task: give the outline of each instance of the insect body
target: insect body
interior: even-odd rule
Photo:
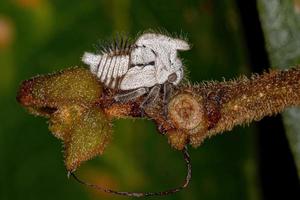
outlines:
[[[90,66],[91,72],[97,76],[104,85],[112,89],[116,89],[120,92],[114,97],[116,101],[126,101],[134,99],[148,93],[148,94],[141,106],[141,108],[155,101],[159,95],[161,87],[163,84],[164,92],[163,102],[166,103],[170,90],[170,86],[179,84],[183,77],[183,65],[176,52],[180,50],[182,51],[190,49],[189,44],[183,40],[166,36],[161,34],[151,33],[145,33],[138,38],[133,44],[128,44],[128,42],[115,42],[110,48],[106,49],[100,54],[95,54],[87,52],[82,56],[82,61]]]

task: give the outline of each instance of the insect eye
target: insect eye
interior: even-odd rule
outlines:
[[[171,83],[175,82],[177,79],[177,74],[175,73],[173,73],[168,76],[168,81]]]
[[[147,64],[149,65],[155,65],[155,61],[152,61]]]

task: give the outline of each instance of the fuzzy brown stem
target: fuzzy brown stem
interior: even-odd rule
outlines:
[[[274,70],[266,72],[261,75],[253,75],[249,78],[243,77],[231,81],[215,82],[208,82],[192,86],[190,85],[181,87],[173,96],[169,104],[169,121],[162,121],[160,117],[153,115],[152,116],[158,123],[162,125],[168,134],[169,141],[174,148],[178,149],[182,149],[187,142],[196,147],[200,145],[204,139],[218,133],[231,130],[234,126],[257,121],[264,117],[276,114],[280,112],[285,108],[289,106],[296,106],[300,105],[300,68],[297,67],[289,70]]]
[[[257,121],[264,117],[276,114],[280,112],[285,108],[289,106],[296,106],[300,105],[300,67],[296,67],[288,70],[274,70],[266,72],[261,75],[253,74],[250,78],[242,77],[231,81],[215,82],[211,81],[195,85],[187,85],[179,87],[173,94],[168,105],[168,119],[164,119],[162,111],[164,106],[161,101],[155,106],[147,109],[146,114],[156,122],[160,132],[166,133],[172,146],[181,150],[188,142],[195,147],[199,146],[205,138],[209,137],[218,133],[231,130],[234,126]],[[140,110],[139,105],[140,99],[133,103],[119,104],[113,103],[103,109],[111,116],[124,117],[128,116],[139,117]]]
[[[17,98],[20,103],[34,114],[49,117],[56,126],[51,126],[56,133],[61,133],[57,137],[65,140],[68,135],[64,125],[69,125],[70,113],[76,115],[78,109],[71,108],[85,108],[82,110],[93,110],[99,112],[104,113],[103,117],[106,119],[136,117],[142,117],[144,110],[147,117],[155,121],[160,132],[167,135],[170,143],[176,149],[182,150],[188,142],[195,147],[199,146],[205,138],[226,131],[231,130],[234,126],[259,120],[263,117],[276,114],[289,106],[296,106],[300,105],[300,66],[296,67],[288,70],[274,70],[266,72],[261,75],[254,75],[249,78],[243,77],[230,81],[217,82],[211,81],[202,83],[198,85],[182,85],[175,89],[170,98],[167,105],[168,115],[166,116],[164,112],[166,108],[162,97],[152,105],[142,110],[140,105],[144,100],[145,96],[140,97],[128,102],[115,102],[114,97],[118,91],[113,91],[102,87],[101,83],[87,70],[82,68],[74,68],[50,75],[36,77],[22,83]]]
[[[215,99],[219,99],[220,105],[220,118],[214,127],[207,131],[209,136],[224,131],[231,130],[234,126],[251,122],[252,120],[257,121],[266,116],[274,115],[280,112],[285,108],[289,106],[300,106],[300,68],[294,68],[294,69],[282,71],[276,70],[260,75],[254,75],[249,79],[243,77],[235,81],[225,82],[211,85],[204,88],[208,93],[211,91],[215,91],[216,95],[214,97]]]

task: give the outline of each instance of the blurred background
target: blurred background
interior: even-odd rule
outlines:
[[[109,39],[117,33],[127,33],[133,37],[141,31],[149,29],[164,29],[171,33],[181,34],[187,37],[192,45],[191,51],[181,53],[189,72],[190,80],[195,83],[204,80],[217,80],[230,79],[242,74],[248,75],[252,72],[261,72],[270,66],[258,13],[256,1],[220,0],[153,0],[149,1],[129,0],[88,0],[84,1],[40,0],[0,0],[0,162],[0,200],[23,199],[58,199],[90,200],[103,199],[127,199],[123,197],[109,195],[87,188],[68,178],[64,166],[61,142],[50,134],[46,120],[30,115],[16,102],[15,98],[20,82],[33,76],[52,72],[74,66],[83,66],[80,60],[84,51],[93,51],[98,40]],[[190,149],[193,167],[192,181],[188,189],[168,197],[159,197],[163,199],[199,199],[212,200],[221,199],[225,200],[248,199],[273,199],[279,195],[292,196],[286,199],[299,199],[299,181],[294,161],[283,128],[281,117],[277,116],[242,127],[237,127],[232,131],[209,139],[198,149]],[[113,140],[102,156],[84,164],[78,170],[82,177],[92,182],[116,189],[131,191],[157,191],[179,185],[185,176],[185,166],[181,154],[170,148],[166,138],[158,134],[153,123],[147,120],[119,120],[114,123],[114,133]],[[281,1],[271,0],[272,4]]]

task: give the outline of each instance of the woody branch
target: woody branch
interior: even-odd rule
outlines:
[[[162,102],[158,102],[158,104],[145,110],[148,116],[154,120],[162,133],[166,133],[172,146],[178,149],[182,149],[187,142],[195,147],[199,146],[205,138],[209,137],[218,133],[231,130],[234,126],[257,121],[266,116],[274,115],[280,112],[285,108],[289,106],[296,106],[300,105],[300,68],[296,67],[289,70],[279,71],[281,70],[272,70],[261,75],[254,74],[250,78],[242,77],[232,81],[214,82],[207,82],[196,85],[184,85],[175,90],[168,105],[168,119],[165,119],[162,114]],[[129,116],[140,117],[139,103],[140,99],[135,102],[120,104],[116,103],[103,107],[107,114],[113,117]]]
[[[155,121],[160,132],[167,136],[171,145],[175,148],[181,150],[188,143],[197,148],[202,143],[204,139],[218,133],[231,130],[234,126],[259,120],[263,117],[276,114],[289,106],[296,106],[300,105],[300,66],[291,69],[282,71],[278,70],[272,70],[261,75],[253,75],[249,78],[241,77],[235,80],[219,82],[211,81],[201,83],[197,85],[183,84],[173,91],[168,104],[168,114],[166,118],[163,113],[164,110],[161,98],[153,105],[146,108],[145,112],[147,116]],[[76,68],[51,75],[37,77],[24,82],[21,87],[18,97],[19,102],[33,113],[45,116],[50,116],[55,110],[64,105],[77,105],[81,108],[84,104],[84,109],[91,108],[102,110],[108,118],[134,117],[141,117],[142,112],[140,105],[144,96],[128,102],[116,102],[113,97],[115,93],[109,89],[104,89],[98,79],[92,76],[88,70],[80,68]],[[64,92],[60,91],[62,84],[64,88]],[[85,76],[85,82],[81,81],[83,76]],[[63,123],[66,118],[62,118]],[[67,83],[64,79],[68,79]]]

